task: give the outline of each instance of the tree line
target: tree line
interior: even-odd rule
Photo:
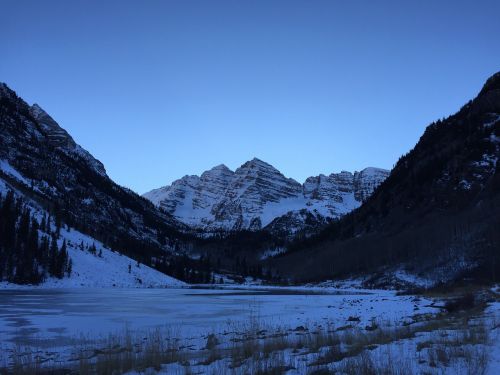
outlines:
[[[58,241],[61,222],[55,218],[45,215],[40,219],[35,216],[29,206],[20,198],[16,198],[14,192],[10,191],[3,195],[0,192],[0,281],[7,281],[22,284],[37,284],[42,282],[48,277],[55,277],[60,279],[71,274],[72,268],[72,262],[68,254],[66,240],[59,246]]]

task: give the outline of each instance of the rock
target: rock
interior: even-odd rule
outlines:
[[[386,170],[375,168],[367,168],[359,172],[350,173],[345,171],[327,176],[323,175],[308,178],[303,185],[285,176],[271,165],[254,157],[233,172],[224,165],[217,166],[199,176],[185,176],[169,185],[146,193],[144,197],[174,216],[180,221],[195,229],[216,233],[221,231],[248,230],[256,231],[264,228],[273,233],[284,235],[292,235],[299,231],[305,230],[311,232],[327,223],[329,219],[338,218],[358,207],[389,174]]]
[[[205,349],[210,350],[214,349],[219,343],[219,341],[215,335],[214,334],[210,334],[207,336],[207,340],[206,344]]]

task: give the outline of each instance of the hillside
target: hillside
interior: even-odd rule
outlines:
[[[489,78],[476,98],[465,105],[454,115],[429,125],[413,150],[400,158],[390,175],[361,207],[330,225],[317,236],[296,242],[288,247],[288,254],[270,262],[280,274],[297,281],[321,280],[360,275],[370,275],[374,283],[390,282],[399,271],[437,283],[469,277],[498,281],[500,274],[500,180],[498,160],[500,152],[500,72]]]
[[[103,165],[74,141],[70,135],[38,105],[30,106],[4,84],[0,82],[0,181],[4,195],[9,191],[15,192],[16,200],[28,209],[44,212],[60,225],[75,229],[107,247],[139,262],[178,275],[196,275],[197,271],[187,272],[198,267],[194,261],[188,266],[184,260],[177,262],[180,256],[193,247],[193,239],[183,232],[186,227],[168,214],[159,210],[147,200],[113,182],[107,175]],[[19,222],[12,228],[4,228],[8,234],[20,239],[0,250],[16,265],[20,265],[22,254],[14,253],[24,235],[19,233]],[[20,282],[27,282],[27,278],[21,277]]]

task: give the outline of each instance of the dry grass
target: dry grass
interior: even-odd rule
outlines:
[[[391,351],[388,350],[378,356],[373,356],[370,352],[366,351],[355,357],[347,359],[335,367],[335,369],[332,373],[340,372],[340,373],[348,375],[413,375],[413,367],[411,362],[407,359],[399,357],[398,358],[394,357]]]
[[[310,352],[318,352],[321,348],[339,345],[341,341],[341,337],[335,330],[332,324],[327,324],[326,328],[318,328],[309,332],[305,337],[302,342],[302,346],[306,347]]]
[[[202,348],[187,352],[170,329],[156,329],[141,335],[133,334],[128,330],[115,335],[110,335],[105,341],[91,342],[80,348],[72,369],[81,374],[115,374],[135,370],[143,372],[149,369],[159,370],[164,364],[175,363],[183,364],[186,373],[206,373],[209,365],[214,374],[281,374],[288,369],[296,368],[296,358],[308,358],[307,363],[301,363],[301,372],[320,375],[334,371],[346,374],[389,375],[412,374],[412,364],[406,355],[392,356],[389,344],[424,334],[426,338],[416,344],[414,360],[427,366],[437,368],[453,366],[458,363],[466,374],[483,374],[488,364],[488,328],[476,317],[483,312],[482,307],[476,305],[466,310],[458,309],[450,313],[431,317],[422,315],[416,323],[404,326],[392,326],[387,322],[373,321],[365,328],[348,326],[336,328],[331,324],[315,327],[299,327],[295,329],[264,327],[258,316],[253,316],[244,324],[228,324],[227,334],[216,337],[214,333],[206,336],[206,343]],[[40,372],[41,366],[34,353],[18,346],[13,352],[12,372],[18,374],[35,374]]]
[[[163,330],[158,328],[137,336],[133,336],[130,331],[126,330],[123,334],[110,335],[106,343],[99,349],[94,349],[93,355],[89,358],[82,353],[79,361],[80,367],[78,370],[81,373],[96,373],[105,375],[110,374],[123,373],[132,370],[144,370],[148,368],[159,370],[162,364],[177,362],[182,360],[183,354],[178,345],[177,341],[172,335],[172,331],[168,328]]]
[[[421,343],[416,348],[427,352],[427,359],[429,367],[448,367],[452,362],[458,366],[457,373],[474,374],[485,374],[489,359],[489,350],[488,345],[490,341],[488,328],[483,321],[478,321],[473,325],[468,325],[458,330],[448,331],[439,330],[434,332],[429,340]]]
[[[13,373],[18,374],[35,374],[39,372],[41,364],[36,358],[34,353],[32,349],[27,347],[23,347],[20,345],[15,345],[12,355],[13,362],[12,367]]]

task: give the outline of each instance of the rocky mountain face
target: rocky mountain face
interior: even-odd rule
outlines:
[[[147,200],[115,183],[107,176],[103,165],[88,152],[78,145],[64,129],[38,105],[30,106],[4,84],[0,82],[0,193],[4,194],[8,191],[14,191],[18,197],[30,202],[60,221],[100,241],[105,245],[144,263],[151,264],[153,260],[182,251],[186,247],[191,247],[190,241],[182,231],[186,227],[170,215],[159,210]]]
[[[280,171],[264,161],[254,158],[233,171],[223,165],[217,166],[199,176],[186,176],[165,187],[148,192],[143,196],[182,222],[194,228],[208,232],[267,229],[284,233],[294,233],[308,226],[315,226],[326,223],[328,219],[338,218],[359,206],[390,173],[386,170],[375,168],[367,168],[359,172],[351,173],[345,171],[327,176],[323,175],[308,178],[303,185],[290,178],[286,178]]]
[[[445,282],[462,277],[470,277],[498,281],[500,273],[500,148],[500,72],[489,78],[476,98],[467,103],[454,115],[429,125],[413,150],[401,157],[389,176],[363,205],[338,221],[330,224],[318,235],[296,242],[288,247],[288,254],[276,260],[276,265],[282,273],[303,281],[314,279],[319,280],[365,273],[387,277],[392,271],[403,270],[436,283]]]
[[[106,172],[102,163],[96,159],[86,150],[77,144],[75,142],[71,136],[49,115],[36,103],[30,107],[29,112],[38,123],[46,135],[48,143],[69,154],[72,154],[78,158],[84,159],[89,166],[96,172],[105,176]]]

